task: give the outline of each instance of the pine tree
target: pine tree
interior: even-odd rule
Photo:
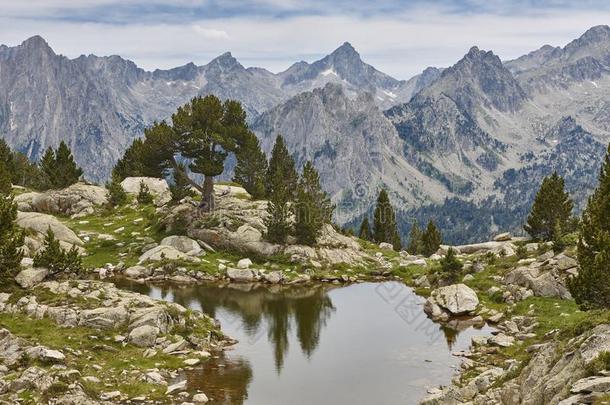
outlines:
[[[430,220],[422,236],[422,252],[425,256],[429,256],[435,253],[439,248],[442,241],[442,236],[440,230],[436,226],[432,220]]]
[[[116,176],[112,176],[112,180],[105,185],[108,191],[109,196],[108,201],[111,206],[116,207],[125,204],[127,201],[127,194],[121,185],[120,181]]]
[[[0,160],[0,198],[8,196],[12,193],[12,187],[11,176],[6,164]]]
[[[401,250],[401,240],[397,228],[395,214],[387,193],[383,188],[378,196],[376,208],[374,212],[374,216],[373,235],[375,242],[379,243],[384,242],[392,244],[395,250]]]
[[[261,199],[265,197],[265,179],[268,165],[266,157],[261,149],[258,138],[252,133],[248,131],[237,145],[236,154],[237,163],[235,168],[233,181],[240,184],[251,194],[254,199]]]
[[[422,254],[423,247],[422,246],[422,231],[417,220],[412,224],[409,236],[409,242],[407,250],[410,254],[415,255]]]
[[[531,212],[524,227],[531,237],[537,240],[550,241],[556,236],[554,234],[556,229],[568,230],[573,204],[569,195],[564,189],[564,179],[555,172],[551,176],[545,177],[537,194],[534,201]]]
[[[170,191],[172,195],[172,202],[178,202],[187,197],[192,197],[196,194],[193,191],[185,173],[187,173],[187,167],[182,163],[178,163],[179,170],[174,171],[173,176],[173,184],[170,185]]]
[[[57,177],[57,169],[56,164],[55,153],[51,147],[47,148],[40,161],[40,168],[42,176],[41,183],[41,189],[47,189],[54,188],[54,181]]]
[[[600,172],[599,182],[597,187],[589,198],[586,208],[582,214],[578,250],[578,260],[580,267],[578,276],[568,280],[568,286],[577,303],[584,309],[595,308],[610,308],[610,302],[610,175],[610,145]]]
[[[272,195],[275,191],[275,187],[281,184],[281,187],[286,189],[289,195],[289,199],[293,198],[296,191],[298,178],[295,167],[295,161],[289,153],[282,136],[278,135],[275,142],[271,155],[265,178],[265,184],[266,192],[268,196]],[[281,175],[281,182],[276,181]]]
[[[55,275],[64,272],[76,273],[82,271],[82,262],[76,247],[73,247],[68,251],[62,248],[59,241],[55,237],[54,233],[49,226],[44,243],[44,249],[35,255],[34,260],[34,267],[44,267],[48,269],[51,275]]]
[[[55,178],[51,181],[56,188],[64,188],[69,186],[78,182],[83,173],[83,170],[77,166],[70,149],[65,142],[61,141],[60,144],[55,153]]]
[[[267,211],[267,216],[264,221],[267,228],[266,239],[274,243],[285,243],[291,231],[290,218],[293,212],[290,202],[291,202],[292,194],[285,186],[284,180],[280,171],[274,172],[274,177],[270,182],[273,188],[273,192],[269,196]]]
[[[294,212],[291,203],[294,201],[297,187],[297,177],[294,160],[290,155],[281,136],[278,136],[274,145],[265,178],[265,185],[267,197],[269,201],[267,212],[268,216],[265,222],[267,226],[267,233],[266,238],[270,241],[276,243],[285,243],[287,237],[291,231],[290,218]]]
[[[452,284],[458,282],[459,278],[463,265],[457,257],[456,252],[453,248],[449,248],[447,253],[444,258],[440,259],[441,271],[441,275],[444,280]]]
[[[371,241],[372,239],[372,233],[370,227],[368,216],[365,216],[363,220],[359,229],[358,236],[359,238],[364,240]]]
[[[12,274],[18,272],[23,255],[21,248],[24,240],[24,234],[15,223],[17,216],[17,206],[13,201],[12,193],[8,195],[0,195],[0,275]]]
[[[140,187],[139,192],[137,196],[137,200],[139,204],[143,204],[144,205],[148,204],[152,204],[154,200],[149,188],[143,181],[140,182]]]
[[[298,186],[295,207],[296,220],[295,225],[295,233],[298,243],[308,245],[314,245],[321,230],[323,225],[331,222],[332,213],[334,209],[329,197],[322,189],[320,183],[319,174],[310,161],[305,164]]]

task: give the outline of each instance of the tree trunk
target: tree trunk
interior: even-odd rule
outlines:
[[[213,212],[215,208],[214,189],[214,181],[213,176],[205,175],[203,185],[202,199],[200,207],[203,212]]]

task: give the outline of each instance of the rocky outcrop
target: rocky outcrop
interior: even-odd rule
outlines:
[[[15,277],[15,281],[23,288],[28,289],[33,287],[43,281],[47,277],[49,273],[48,269],[44,268],[26,268],[18,273]]]
[[[55,235],[55,238],[61,241],[74,245],[82,246],[83,242],[72,230],[62,223],[55,217],[51,215],[31,212],[20,212],[19,210],[16,221],[17,225],[25,229],[33,231],[41,235],[46,235],[48,229],[50,228]]]
[[[216,212],[209,214],[201,214],[193,204],[185,202],[164,212],[162,222],[170,231],[178,224],[188,224],[187,232],[189,237],[215,249],[237,252],[247,255],[270,256],[281,254],[290,257],[292,262],[312,265],[316,267],[343,263],[350,265],[369,265],[374,259],[364,252],[356,239],[338,233],[331,225],[325,225],[320,234],[316,245],[312,247],[293,244],[281,245],[270,243],[264,239],[267,202],[252,200],[249,194],[241,187],[215,186],[216,202]]]
[[[159,245],[145,252],[140,256],[139,261],[140,264],[149,261],[176,260],[181,260],[199,263],[200,259],[184,253],[171,246],[163,245]]]
[[[80,183],[77,183],[64,189],[58,190],[52,190],[42,193],[32,192],[19,195],[14,198],[20,211],[29,212],[39,212],[48,214],[65,215],[75,217],[79,217],[93,214],[95,208],[107,204],[108,200],[107,195],[107,190],[102,187]]]
[[[153,197],[156,206],[162,206],[171,201],[171,193],[168,185],[165,179],[154,178],[150,177],[127,177],[120,183],[126,193],[136,195],[140,192],[141,184],[145,184],[148,188]]]
[[[564,254],[554,256],[551,250],[529,265],[519,267],[509,272],[504,278],[504,283],[508,285],[518,285],[532,290],[534,295],[544,297],[555,297],[565,299],[571,299],[571,295],[566,286],[566,279],[570,274],[574,274],[577,270],[577,264],[576,260]]]

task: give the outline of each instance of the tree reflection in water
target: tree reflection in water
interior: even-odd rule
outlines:
[[[176,302],[186,307],[198,309],[215,318],[220,318],[221,324],[229,323],[234,327],[240,326],[247,336],[254,341],[265,335],[273,347],[276,372],[280,375],[289,347],[289,333],[294,331],[301,350],[306,357],[310,358],[319,344],[321,332],[335,310],[328,293],[332,286],[325,285],[303,286],[275,286],[242,284],[211,284],[192,286],[169,285],[165,284],[151,286],[120,280],[125,288],[151,296]],[[221,353],[218,357],[206,362],[201,366],[187,373],[190,388],[203,391],[220,403],[235,404],[243,403],[247,396],[248,385],[252,379],[252,370],[248,361],[243,358]]]

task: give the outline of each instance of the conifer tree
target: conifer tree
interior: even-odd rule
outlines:
[[[152,204],[154,200],[149,188],[143,181],[140,182],[140,187],[139,192],[137,196],[137,200],[139,204]]]
[[[55,157],[55,153],[51,147],[47,148],[40,161],[40,167],[43,178],[41,181],[41,189],[49,189],[54,187],[53,181],[57,176],[57,170]]]
[[[13,198],[12,194],[0,194],[0,275],[12,274],[18,272],[23,255],[21,248],[24,240],[24,234],[16,224],[17,212],[17,205],[13,202]]]
[[[127,177],[162,177],[162,172],[153,165],[153,169],[145,164],[148,159],[145,155],[147,151],[143,139],[135,139],[132,143],[126,150],[122,158],[118,160],[113,169],[112,176],[117,178],[119,182],[123,180]],[[147,128],[144,133],[149,132]]]
[[[368,216],[365,216],[363,220],[359,229],[358,236],[359,238],[364,240],[371,241],[372,239],[372,233],[370,227]]]
[[[75,273],[82,270],[82,262],[77,249],[75,246],[68,251],[61,247],[60,242],[56,239],[53,231],[49,226],[44,243],[44,249],[35,255],[34,260],[34,267],[44,267],[48,269],[51,275],[55,275],[64,272],[71,272]]]
[[[278,135],[272,153],[265,180],[266,190],[269,201],[267,210],[268,215],[265,221],[267,228],[267,233],[266,238],[270,241],[276,243],[284,243],[291,230],[290,218],[294,212],[291,203],[294,199],[297,186],[297,177],[293,159],[288,152],[282,137]]]
[[[182,163],[178,163],[178,170],[174,171],[173,176],[173,184],[170,185],[170,191],[172,195],[172,201],[177,202],[187,197],[192,197],[196,194],[192,190],[191,185],[188,180],[186,176],[187,170],[186,166]]]
[[[564,189],[564,179],[555,172],[551,176],[545,177],[537,194],[534,201],[531,212],[524,227],[531,237],[537,240],[550,241],[556,236],[554,234],[556,229],[567,230],[569,226],[573,204],[568,193]]]
[[[569,289],[578,304],[584,309],[595,308],[610,308],[610,144],[600,172],[598,186],[589,198],[586,208],[582,214],[578,247],[578,260],[580,268],[577,276],[568,280]]]
[[[441,270],[441,274],[442,278],[452,284],[458,282],[459,280],[460,273],[464,265],[458,260],[456,252],[451,246],[448,250],[446,255],[440,260]]]
[[[431,219],[422,235],[422,252],[425,256],[429,256],[435,253],[439,248],[442,241],[442,236],[440,231]]]
[[[44,179],[44,188],[50,188],[59,189],[67,187],[77,182],[83,173],[82,169],[78,167],[68,146],[62,141],[55,152],[50,146],[45,152],[40,162],[40,166]]]
[[[397,228],[395,214],[387,193],[383,188],[378,196],[376,208],[374,212],[374,216],[373,235],[375,242],[379,243],[384,242],[392,244],[395,250],[401,250],[401,240]]]
[[[258,138],[252,133],[248,131],[237,144],[236,153],[235,152],[237,163],[235,169],[233,180],[241,185],[251,194],[254,199],[261,199],[265,197],[265,179],[268,165],[266,157],[261,149]]]
[[[108,192],[109,196],[108,201],[111,206],[116,207],[125,204],[127,201],[127,194],[121,185],[120,181],[119,181],[118,177],[113,175],[110,181],[106,185]]]
[[[272,195],[275,191],[274,187],[278,185],[275,180],[280,174],[283,178],[281,181],[282,187],[286,189],[289,194],[289,199],[293,198],[296,191],[298,178],[294,160],[288,151],[282,136],[278,134],[273,148],[269,162],[265,179],[265,184],[266,192],[268,196]]]
[[[69,186],[78,182],[83,173],[83,170],[77,166],[70,149],[65,142],[61,141],[60,144],[55,153],[55,173],[56,177],[52,179],[53,185],[57,188],[64,188]]]
[[[12,185],[11,176],[6,164],[0,160],[0,198],[8,196],[12,193]]]
[[[417,221],[414,221],[411,227],[409,238],[409,242],[407,250],[410,254],[415,255],[422,254],[422,231]]]
[[[321,230],[323,225],[331,222],[332,213],[334,209],[329,197],[322,189],[320,183],[319,174],[310,161],[307,161],[304,167],[302,175],[299,181],[295,203],[295,212],[296,216],[295,227],[295,233],[298,243],[308,245],[314,245]]]

